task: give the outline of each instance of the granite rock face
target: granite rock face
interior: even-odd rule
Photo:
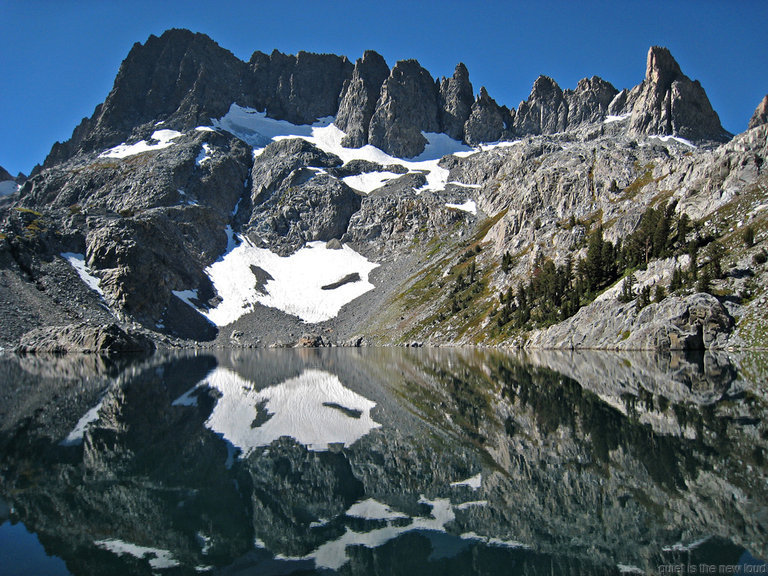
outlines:
[[[668,297],[660,303],[652,303],[638,312],[634,303],[625,304],[613,299],[602,299],[582,308],[575,316],[548,329],[534,332],[526,345],[531,348],[602,349],[643,350],[700,350],[712,348],[722,348],[726,343],[726,336],[734,326],[734,321],[723,306],[714,296],[704,293],[695,293],[685,297]]]
[[[68,142],[55,144],[43,166],[48,167],[69,158],[78,152],[107,148],[126,140],[138,128],[161,119],[165,120],[168,128],[186,129],[209,124],[211,118],[221,117],[235,101],[253,105],[251,97],[240,90],[248,70],[245,63],[204,35],[175,29],[166,32],[160,37],[150,36],[145,44],[135,44],[121,66],[112,89],[103,104],[99,105],[91,118],[83,119]]]
[[[339,95],[344,84],[351,77],[353,65],[344,56],[300,52],[296,55],[285,55],[275,50],[270,56],[256,51],[247,64],[203,34],[175,29],[166,32],[159,37],[151,36],[144,45],[136,43],[120,67],[112,90],[103,104],[97,106],[92,117],[84,119],[67,142],[55,144],[44,164],[46,168],[71,158],[74,154],[107,148],[137,136],[151,133],[158,121],[164,121],[163,129],[188,130],[200,125],[210,125],[211,119],[223,116],[233,103],[266,111],[269,116],[300,124],[315,122],[317,118],[335,115],[338,109]]]
[[[360,196],[346,184],[327,173],[324,169],[339,166],[342,161],[337,157],[326,153],[304,140],[290,139],[273,143],[257,158],[252,171],[252,192],[251,201],[253,208],[248,226],[250,238],[266,245],[279,254],[290,254],[308,241],[339,239],[346,231],[351,217],[360,207]]]
[[[249,90],[248,100],[255,100],[255,104],[248,104],[260,110],[266,109],[268,116],[298,124],[309,124],[322,117],[332,116],[337,113],[340,94],[344,85],[352,76],[353,66],[346,57],[329,54],[315,54],[301,51],[296,55],[285,55],[276,50],[269,56],[260,52],[253,53],[248,65],[250,75],[245,79]]]
[[[334,122],[346,135],[342,142],[345,147],[358,148],[368,143],[369,124],[376,108],[382,85],[390,73],[389,69],[384,59],[377,53],[373,51],[366,51],[361,59],[357,59],[350,81],[346,83],[342,93],[337,116]]]
[[[573,127],[581,124],[601,122],[608,113],[609,105],[618,92],[613,85],[597,76],[580,80],[575,90],[565,90],[564,94],[568,107],[568,126]]]
[[[440,132],[439,90],[431,75],[414,60],[405,60],[397,63],[383,84],[378,102],[370,124],[369,143],[395,156],[404,158],[418,156],[424,149],[427,141],[420,132]]]
[[[493,142],[501,140],[505,136],[511,135],[511,129],[513,121],[513,117],[509,110],[497,104],[488,94],[483,86],[477,99],[472,105],[470,115],[464,126],[464,140],[472,146],[484,142]]]
[[[561,88],[554,80],[546,76],[539,76],[533,86],[529,98],[525,101],[520,103],[514,121],[514,126],[516,134],[546,134],[564,131],[568,124],[568,106]]]
[[[768,124],[768,93],[763,99],[756,109],[753,115],[750,120],[748,125],[749,129],[751,129],[761,125]]]
[[[650,135],[675,135],[695,141],[705,140],[716,141],[727,141],[731,137],[722,127],[717,113],[713,110],[704,90],[698,81],[693,81],[683,74],[678,64],[666,48],[655,46],[648,51],[645,80],[628,92],[624,109],[618,113],[631,113],[629,127],[630,133]]]
[[[472,84],[469,80],[469,74],[467,68],[462,62],[456,66],[453,76],[449,78],[443,78],[440,84],[440,104],[441,110],[440,119],[443,132],[456,140],[464,140],[465,123],[470,115],[474,99]]]

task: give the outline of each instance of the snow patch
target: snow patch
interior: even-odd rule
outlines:
[[[478,474],[465,480],[451,483],[450,486],[453,487],[466,486],[472,488],[473,490],[477,490],[481,487],[482,479],[482,473],[478,473]]]
[[[489,545],[519,549],[531,549],[531,547],[521,542],[510,540],[504,540],[497,538],[493,538],[479,535],[473,532],[468,532],[460,535],[460,538],[466,540],[471,540],[480,541]]]
[[[81,444],[86,430],[90,424],[98,420],[99,416],[99,412],[103,404],[104,398],[98,402],[98,404],[86,412],[80,419],[72,430],[59,444],[63,446],[73,446]]]
[[[92,290],[99,294],[103,299],[104,293],[100,286],[100,279],[94,275],[85,262],[85,255],[78,253],[60,253],[61,257],[68,261],[75,270],[83,282]]]
[[[211,414],[205,423],[208,428],[221,435],[248,456],[256,447],[268,446],[280,437],[287,436],[314,451],[325,451],[332,444],[350,445],[381,425],[372,419],[370,413],[375,403],[345,387],[336,376],[320,370],[306,370],[299,376],[257,391],[253,384],[226,368],[217,368],[197,385],[214,388],[221,393]],[[177,406],[190,396],[191,391],[174,401]]]
[[[152,135],[150,141],[142,140],[134,144],[127,144],[123,143],[105,151],[98,156],[101,158],[124,158],[146,152],[163,149],[173,145],[172,140],[183,135],[181,132],[166,129],[155,131]]]
[[[368,194],[382,186],[390,180],[402,175],[386,171],[379,172],[370,172],[352,176],[345,177],[340,179],[345,183],[352,188],[362,193]]]
[[[276,137],[288,135],[299,136],[311,136],[313,125],[295,125],[286,121],[268,118],[265,112],[260,112],[251,108],[241,107],[233,103],[226,115],[219,119],[212,119],[213,127],[222,129],[234,135],[257,149],[265,147]],[[327,120],[321,120],[316,125],[327,125]]]
[[[618,563],[617,567],[622,574],[638,574],[643,575],[647,573],[640,568],[635,566],[622,564]]]
[[[201,150],[196,159],[196,165],[201,166],[205,163],[210,161],[213,156],[213,150],[211,146],[207,143],[203,143]]]
[[[405,533],[416,530],[445,532],[445,526],[455,518],[449,499],[441,499],[429,500],[422,496],[418,502],[431,506],[431,513],[429,517],[419,517],[413,518],[411,523],[404,526],[389,526],[363,533],[356,532],[348,528],[341,537],[323,544],[314,551],[302,558],[290,558],[294,560],[314,560],[316,567],[334,570],[338,570],[350,560],[345,550],[350,546],[363,546],[367,548],[377,548]]]
[[[449,181],[448,184],[449,184],[466,188],[479,189],[483,186],[479,184],[467,184],[456,181]]]
[[[199,389],[198,385],[191,388],[172,402],[172,406],[198,406],[198,402],[196,393]]]
[[[616,122],[620,122],[627,119],[631,116],[631,113],[628,113],[620,115],[607,115],[602,123],[607,124]]]
[[[474,507],[485,507],[489,504],[487,500],[480,500],[476,501],[471,501],[462,503],[456,506],[456,510],[465,510]]]
[[[477,213],[477,209],[475,201],[468,199],[465,203],[461,204],[457,204],[447,203],[446,207],[463,211],[468,212],[474,215],[478,214]]]
[[[696,146],[690,141],[680,137],[672,135],[653,135],[649,137],[658,139],[666,143],[670,141],[674,141],[685,145],[692,148],[696,148]]]
[[[700,539],[694,541],[686,545],[681,542],[675,544],[670,546],[666,546],[662,547],[662,551],[667,552],[689,552],[697,548],[706,542],[712,537],[707,536]]]
[[[129,543],[116,539],[107,539],[105,540],[95,541],[94,544],[99,547],[120,556],[127,554],[139,559],[147,559],[151,568],[156,569],[167,569],[179,566],[180,564],[172,555],[170,551],[161,549],[141,546]]]
[[[266,249],[256,247],[245,237],[238,237],[239,242],[236,246],[233,232],[228,228],[228,252],[220,259],[205,270],[222,301],[214,308],[202,311],[191,301],[198,298],[196,290],[174,291],[175,295],[198,310],[217,326],[228,325],[252,310],[257,302],[295,316],[308,323],[321,322],[335,317],[343,306],[375,287],[368,280],[368,274],[379,265],[369,261],[346,245],[340,250],[329,250],[322,241],[312,242],[290,256],[282,257]],[[347,283],[332,290],[321,289],[355,272],[359,275],[360,281]],[[251,266],[259,267],[271,276],[260,290]]]
[[[266,113],[232,104],[227,114],[219,119],[212,119],[213,126],[228,131],[254,147],[254,157],[259,156],[271,141],[289,138],[302,138],[312,143],[325,152],[337,155],[346,163],[352,160],[365,160],[385,165],[397,164],[405,167],[412,172],[424,172],[428,182],[417,191],[431,190],[438,191],[445,190],[449,171],[438,166],[439,159],[446,155],[458,153],[474,153],[472,148],[443,134],[433,133],[422,133],[427,140],[425,150],[415,158],[407,159],[396,158],[369,144],[357,149],[342,147],[341,142],[346,134],[333,124],[334,117],[321,118],[312,125],[295,125],[289,122],[267,118]]]
[[[480,152],[483,152],[501,148],[511,147],[520,144],[520,140],[515,141],[507,141],[484,144],[481,144],[474,148],[469,150],[452,152],[454,153],[451,154],[457,157],[464,158],[471,156]]]
[[[351,506],[346,512],[347,516],[372,520],[392,520],[400,518],[408,518],[405,514],[391,510],[388,506],[373,499],[367,499]]]

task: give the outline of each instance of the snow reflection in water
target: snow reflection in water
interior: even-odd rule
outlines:
[[[335,375],[319,370],[306,370],[299,376],[261,390],[256,390],[253,383],[225,368],[216,368],[196,388],[206,386],[221,392],[215,407],[205,425],[242,450],[246,457],[254,448],[267,446],[280,437],[289,436],[314,451],[327,450],[331,444],[349,445],[381,425],[372,419],[370,412],[375,403],[345,387]],[[193,395],[189,392],[174,401],[175,406],[193,403]]]

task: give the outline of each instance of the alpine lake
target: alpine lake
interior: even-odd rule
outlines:
[[[630,353],[571,351],[511,352],[485,349],[329,348],[221,350],[109,359],[96,356],[0,356],[0,575],[238,574],[279,575],[298,574],[439,575],[766,574],[768,554],[768,352]]]

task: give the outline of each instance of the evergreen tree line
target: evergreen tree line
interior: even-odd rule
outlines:
[[[499,306],[490,313],[499,327],[510,326],[514,328],[549,325],[563,320],[575,314],[580,307],[592,301],[597,294],[623,276],[628,275],[620,297],[624,302],[637,298],[637,304],[640,308],[651,302],[651,286],[644,287],[639,293],[635,294],[633,270],[644,269],[652,259],[669,257],[688,253],[692,261],[686,272],[676,268],[669,290],[674,291],[696,283],[697,290],[710,291],[710,281],[723,276],[721,261],[725,251],[720,244],[711,237],[702,238],[697,233],[694,240],[686,241],[694,227],[685,213],[678,216],[675,212],[676,202],[671,202],[657,208],[649,207],[643,214],[635,231],[615,244],[604,239],[602,224],[588,235],[586,255],[574,264],[570,256],[563,265],[558,266],[550,259],[539,255],[535,261],[530,280],[499,294]],[[512,268],[512,257],[506,252],[502,258],[501,267],[505,274]],[[663,286],[657,286],[653,297],[657,302],[667,296]],[[705,264],[699,273],[699,249],[706,244]]]

